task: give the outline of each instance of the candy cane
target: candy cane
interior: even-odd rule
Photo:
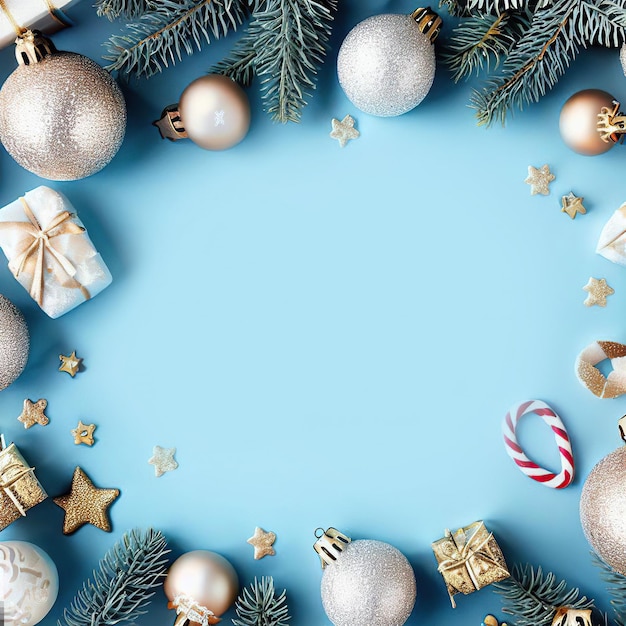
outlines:
[[[536,400],[531,400],[516,405],[507,413],[502,425],[506,453],[514,460],[522,473],[546,486],[557,489],[565,488],[572,482],[574,475],[574,461],[570,439],[561,418],[544,402]],[[561,461],[561,472],[557,474],[544,469],[528,458],[518,443],[516,436],[516,428],[518,422],[525,414],[534,413],[542,418],[544,422],[550,426],[554,434]]]

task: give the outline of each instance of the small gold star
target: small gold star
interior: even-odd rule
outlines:
[[[550,182],[554,181],[556,177],[550,172],[549,166],[546,164],[538,169],[532,166],[528,166],[528,177],[523,181],[531,186],[531,195],[541,194],[544,195],[550,195],[549,186]]]
[[[47,400],[41,399],[34,403],[28,399],[24,399],[23,410],[17,419],[24,424],[24,428],[27,429],[31,427],[36,423],[38,423],[43,426],[47,425],[49,423],[49,419],[44,412],[47,406]]]
[[[604,278],[598,280],[598,279],[590,277],[589,282],[582,288],[589,293],[583,304],[589,307],[595,305],[605,307],[607,303],[606,298],[614,293],[614,290],[609,286]]]
[[[59,355],[59,358],[61,362],[61,366],[59,367],[59,371],[63,372],[67,372],[73,378],[79,370],[82,359],[77,357],[75,350],[69,356]]]
[[[63,529],[63,534],[71,534],[85,524],[89,523],[107,532],[111,532],[111,525],[107,513],[108,508],[120,494],[119,489],[106,489],[96,488],[86,474],[80,467],[76,467],[73,475],[70,493],[53,499],[56,504],[65,510]]]
[[[349,115],[347,115],[340,121],[334,118],[331,120],[332,130],[329,137],[339,140],[339,144],[343,149],[349,140],[358,138],[360,134],[358,130],[354,128],[355,120]]]
[[[575,219],[577,213],[586,214],[586,209],[583,205],[584,198],[575,196],[572,191],[567,195],[562,197],[562,211],[568,214],[571,219]]]
[[[248,543],[254,546],[254,559],[258,560],[268,555],[271,556],[275,555],[275,551],[272,546],[276,540],[276,536],[274,532],[267,532],[257,526],[253,536],[246,541]]]
[[[176,448],[164,448],[158,445],[153,447],[153,456],[149,459],[148,463],[154,465],[156,478],[162,476],[165,472],[174,470],[178,467],[178,463],[174,460],[174,455],[176,452]]]
[[[83,424],[80,419],[76,428],[70,431],[74,438],[74,442],[76,445],[83,444],[90,446],[94,445],[94,439],[93,434],[96,428],[96,424],[91,424],[87,425]]]

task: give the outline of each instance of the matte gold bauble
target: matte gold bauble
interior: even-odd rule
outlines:
[[[193,623],[217,623],[220,615],[227,611],[237,598],[239,583],[236,572],[228,560],[216,553],[204,550],[196,550],[184,554],[173,563],[168,572],[164,585],[164,591],[169,601],[169,606],[176,609],[178,615],[175,625],[182,624],[188,620]]]
[[[562,107],[559,124],[560,132],[564,141],[571,149],[580,154],[590,156],[599,155],[611,149],[614,145],[614,141],[604,142],[601,138],[598,128],[598,115],[603,107],[613,109],[614,99],[612,95],[604,91],[596,89],[588,89],[576,93],[569,98]]]

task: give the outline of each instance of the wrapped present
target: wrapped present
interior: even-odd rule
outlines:
[[[85,229],[68,200],[61,194],[45,186],[40,186],[0,210],[0,246],[8,259],[10,270],[31,296],[50,317],[56,318],[94,296],[111,283],[112,277],[104,262],[93,245]]]
[[[0,4],[0,47],[4,47],[14,42],[18,33],[24,29],[38,30],[48,34],[54,33],[64,27],[69,26],[70,22],[64,11],[79,0],[3,0]]]
[[[453,608],[457,607],[453,596],[457,593],[469,594],[488,585],[505,579],[510,576],[504,557],[493,535],[487,531],[483,521],[477,521],[452,533],[446,529],[445,536],[432,544],[433,551],[439,564],[438,571],[443,575]]]
[[[6,448],[3,436],[0,434],[0,531],[20,517],[26,515],[26,511],[43,501],[48,497],[46,493],[35,476],[34,471],[26,462],[17,447],[12,443]]]

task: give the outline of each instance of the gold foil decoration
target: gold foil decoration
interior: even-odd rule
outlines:
[[[31,427],[36,423],[45,426],[49,423],[49,419],[44,412],[47,407],[47,400],[43,399],[33,402],[29,399],[24,399],[23,410],[17,420],[23,423],[25,430]]]
[[[548,165],[544,164],[541,168],[536,168],[533,166],[528,166],[528,177],[523,181],[531,186],[531,195],[541,194],[544,195],[550,195],[549,184],[557,178],[552,174]]]
[[[590,277],[586,285],[582,289],[589,294],[584,301],[584,305],[589,307],[595,305],[605,307],[607,303],[606,298],[615,293],[604,278],[598,279]]]
[[[84,444],[90,446],[94,445],[94,437],[93,435],[96,428],[96,425],[92,423],[87,425],[82,423],[82,420],[79,420],[77,427],[70,431],[74,439],[74,444],[77,445]]]
[[[626,393],[626,345],[610,341],[597,341],[587,346],[578,356],[575,365],[576,374],[580,382],[598,397],[612,399]],[[596,366],[606,359],[610,359],[613,369],[606,377]]]
[[[76,356],[76,352],[74,351],[69,355],[59,355],[59,360],[61,361],[61,365],[58,367],[59,371],[68,373],[73,378],[79,370],[83,359]]]
[[[592,610],[590,609],[576,609],[564,607],[559,607],[552,622],[552,626],[593,626],[591,618]]]
[[[505,579],[510,576],[504,557],[493,535],[487,531],[483,521],[477,521],[452,533],[446,529],[445,536],[431,545],[439,565],[438,570],[443,576],[453,608],[457,607],[453,596],[458,593],[469,594],[488,585]]]
[[[254,559],[258,560],[266,556],[271,556],[275,555],[275,551],[272,546],[276,540],[276,534],[270,531],[268,532],[257,526],[255,529],[254,535],[247,540],[247,543],[251,544],[254,548]]]

